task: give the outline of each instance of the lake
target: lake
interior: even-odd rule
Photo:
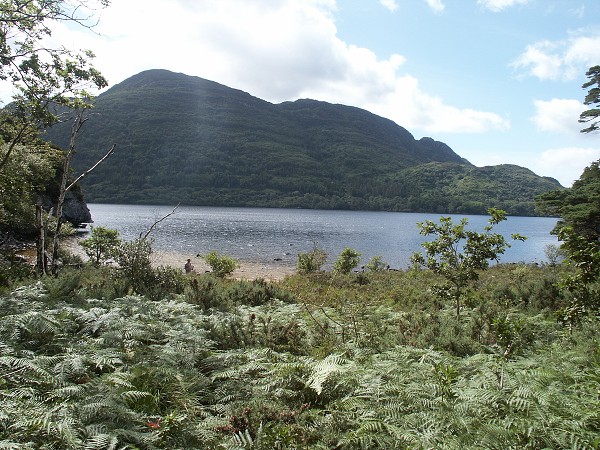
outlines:
[[[422,250],[421,243],[434,238],[421,236],[416,224],[425,220],[437,221],[442,215],[436,214],[358,211],[213,207],[198,207],[180,206],[175,213],[158,224],[150,235],[154,240],[153,249],[180,253],[189,257],[215,250],[244,262],[269,264],[276,260],[282,265],[295,267],[298,253],[309,251],[315,242],[328,253],[330,265],[346,246],[362,252],[362,264],[366,264],[372,256],[379,256],[393,268],[408,268],[411,253]],[[519,233],[529,238],[524,242],[514,242],[501,258],[501,262],[546,262],[544,250],[548,244],[558,244],[557,238],[549,233],[558,221],[554,218],[510,217],[494,229],[509,238],[512,233]],[[170,213],[174,207],[109,204],[88,204],[95,225],[118,230],[122,239],[132,240],[147,232],[153,223]],[[465,216],[469,221],[469,228],[482,231],[489,217],[472,215],[452,215],[456,223]]]

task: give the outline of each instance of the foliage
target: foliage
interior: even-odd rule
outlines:
[[[386,269],[388,265],[384,262],[382,261],[382,257],[380,256],[373,256],[369,261],[366,266],[366,269],[371,272],[381,272]]]
[[[586,314],[597,313],[600,308],[600,293],[598,283],[600,276],[600,160],[593,163],[585,169],[579,178],[569,190],[549,192],[537,198],[539,208],[561,217],[552,233],[557,234],[567,257],[567,263],[574,269],[574,273],[568,275],[561,281],[561,286],[571,294],[571,302],[561,310],[561,317],[572,326]]]
[[[573,273],[567,274],[561,281],[561,287],[571,293],[571,301],[560,312],[564,320],[569,323],[572,331],[572,326],[588,313],[600,314],[600,241],[593,242],[586,239],[571,228],[563,227],[559,232],[559,239],[565,242],[568,250],[568,258],[567,263],[575,269]]]
[[[353,249],[349,248],[345,248],[341,253],[338,259],[334,264],[334,271],[343,274],[348,274],[355,268],[359,265],[360,261],[360,253]]]
[[[190,288],[197,280],[197,292],[208,291],[218,300],[213,306],[191,303],[188,293],[152,301],[136,295],[90,296],[110,291],[105,283],[118,283],[110,268],[89,266],[16,289],[0,298],[0,444],[9,448],[255,448],[259,449],[296,448],[595,448],[600,430],[597,384],[600,377],[600,353],[596,321],[586,320],[569,337],[546,308],[551,281],[562,276],[563,266],[497,265],[482,273],[477,282],[478,304],[465,306],[465,331],[459,338],[447,330],[454,312],[441,306],[428,291],[433,278],[428,271],[372,272],[369,285],[358,285],[328,272],[310,277],[295,275],[278,284],[220,279],[205,275],[181,278]]]
[[[218,277],[222,278],[232,274],[239,265],[239,263],[234,259],[225,255],[222,255],[215,251],[212,251],[202,257],[205,261],[210,267],[213,274]]]
[[[536,199],[538,208],[542,213],[561,217],[553,233],[557,233],[564,227],[572,227],[574,232],[591,242],[600,240],[600,199],[600,159],[586,167],[579,179],[575,181],[570,189],[549,192],[540,196]]]
[[[76,24],[88,28],[93,26],[89,21],[93,16],[94,5],[108,6],[109,0],[72,1],[56,0],[7,1],[0,0],[0,80],[10,82],[15,93],[11,103],[0,113],[0,230],[3,242],[13,235],[29,238],[37,231],[38,241],[38,258],[41,274],[46,272],[44,260],[44,237],[46,226],[42,222],[40,215],[34,215],[35,210],[45,206],[43,194],[57,179],[61,179],[58,201],[54,212],[58,219],[54,235],[54,243],[50,252],[53,271],[57,268],[60,230],[63,223],[61,209],[64,198],[64,188],[70,169],[68,153],[58,152],[39,139],[41,130],[60,121],[59,115],[75,108],[84,109],[91,107],[89,93],[85,90],[90,87],[103,88],[108,84],[103,76],[89,63],[94,56],[90,51],[74,52],[62,46],[57,48],[52,39],[52,31],[58,22],[67,25]],[[60,164],[60,159],[64,159],[64,165]],[[62,165],[62,171],[56,169]]]
[[[119,237],[119,232],[102,226],[97,227],[91,226],[91,236],[83,240],[79,241],[79,245],[84,248],[85,254],[89,257],[93,264],[98,265],[117,255],[117,251],[121,243]]]
[[[310,252],[300,253],[298,255],[297,264],[297,268],[298,272],[306,274],[310,273],[314,273],[320,271],[322,267],[325,263],[327,258],[327,254],[323,249],[319,248],[317,242],[313,242],[313,247]]]
[[[118,264],[120,276],[135,293],[142,293],[144,289],[151,281],[153,277],[153,273],[151,261],[152,247],[152,243],[150,239],[139,238],[128,242],[122,242],[116,255],[116,260]]]
[[[446,283],[437,287],[438,294],[441,298],[448,297],[453,300],[456,306],[456,317],[460,317],[461,298],[468,285],[479,279],[479,272],[488,268],[490,260],[497,260],[510,245],[502,234],[491,232],[494,226],[507,219],[505,211],[492,208],[488,211],[490,215],[489,225],[484,228],[485,232],[481,233],[465,229],[469,221],[464,217],[458,224],[454,224],[451,217],[441,217],[439,225],[429,220],[418,224],[421,234],[426,236],[433,235],[437,236],[436,240],[423,243],[426,253],[425,257],[420,253],[413,254],[412,259],[413,263],[426,268],[443,277]],[[525,240],[523,236],[512,234],[513,239]]]
[[[589,80],[582,85],[582,88],[589,90],[584,100],[584,105],[591,106],[591,108],[581,113],[579,120],[580,123],[585,123],[592,122],[586,127],[580,131],[586,133],[598,131],[599,127],[598,127],[600,112],[600,66],[597,65],[590,68],[586,73]]]
[[[566,256],[565,250],[560,246],[553,244],[549,244],[545,246],[544,251],[549,264],[552,266],[556,266],[558,263],[563,261]]]
[[[274,105],[209,81],[161,70],[151,70],[137,74],[99,95],[95,103],[96,117],[86,125],[88,132],[80,137],[80,146],[87,149],[74,157],[74,166],[78,171],[88,167],[101,156],[102,142],[119,142],[121,150],[82,181],[88,200],[101,203],[170,204],[238,206],[407,211],[486,214],[488,206],[498,206],[513,215],[535,215],[534,196],[560,187],[558,181],[536,175],[528,169],[511,165],[478,168],[468,163],[444,144],[429,138],[416,140],[408,131],[388,120],[359,109],[309,100],[302,100]],[[70,131],[65,124],[48,130],[48,140],[63,146],[67,144]]]
[[[5,169],[0,171],[0,196],[2,200],[0,204],[0,230],[4,233],[10,232],[17,235],[30,236],[35,232],[34,224],[35,210],[34,206],[37,200],[37,194],[43,192],[46,186],[53,180],[59,155],[57,151],[52,149],[46,144],[40,142],[27,146],[18,144],[13,147],[11,159],[5,164]],[[0,150],[2,154],[7,153],[10,146],[0,139]]]
[[[12,106],[16,115],[30,124],[49,126],[57,121],[57,117],[50,106],[59,105],[70,107],[80,107],[89,96],[85,89],[86,85],[102,88],[106,86],[106,81],[102,76],[88,61],[95,56],[89,51],[78,53],[69,50],[64,47],[52,48],[49,44],[54,23],[75,23],[89,29],[90,10],[95,2],[103,7],[109,4],[107,0],[92,2],[83,1],[67,2],[63,0],[35,1],[19,1],[0,1],[0,78],[10,80],[19,91]],[[8,154],[3,152],[1,168]]]

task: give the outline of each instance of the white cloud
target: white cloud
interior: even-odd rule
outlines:
[[[572,15],[579,19],[581,19],[584,17],[585,13],[585,5],[582,4],[582,5],[569,11]]]
[[[445,8],[445,7],[444,3],[440,0],[426,0],[426,2],[433,11],[438,14],[443,12]]]
[[[273,102],[310,98],[360,107],[389,118],[409,129],[417,128],[429,132],[482,132],[492,129],[508,129],[508,121],[493,113],[448,105],[440,98],[423,91],[414,77],[400,72],[406,59],[397,53],[383,59],[369,49],[347,44],[338,37],[333,15],[336,9],[335,0],[248,0],[243,2],[200,0],[192,2],[185,0],[170,1],[166,7],[166,0],[130,0],[126,2],[114,2],[103,12],[98,29],[102,36],[62,29],[59,37],[65,43],[93,49],[98,56],[96,63],[112,85],[145,69],[161,68],[207,78]],[[427,0],[433,9],[443,7],[440,1]]]
[[[477,151],[465,152],[460,154],[478,167],[503,164],[514,164],[528,168],[538,175],[557,179],[564,187],[570,187],[574,181],[578,179],[586,167],[600,158],[600,147],[559,147],[532,153],[524,151],[516,153],[512,152],[481,152]]]
[[[544,131],[570,133],[577,134],[581,128],[581,124],[578,123],[578,117],[585,108],[583,104],[577,100],[567,99],[555,99],[547,101],[539,100],[535,100],[534,104],[536,111],[532,119],[538,130]]]
[[[398,9],[398,5],[396,1],[394,0],[380,0],[381,5],[393,12]]]
[[[478,0],[477,3],[490,10],[494,12],[499,12],[507,8],[520,4],[526,4],[531,0]]]
[[[600,158],[600,148],[565,147],[547,150],[541,153],[537,159],[531,162],[529,166],[533,171],[541,175],[550,176],[558,180],[563,186],[570,187],[574,181],[578,179],[586,167]]]
[[[600,60],[600,33],[587,36],[578,35],[559,41],[541,41],[527,46],[525,50],[512,64],[515,69],[524,71],[526,75],[534,76],[542,80],[571,80],[575,79]]]

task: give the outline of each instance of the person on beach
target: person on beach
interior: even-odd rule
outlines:
[[[192,264],[190,259],[187,259],[187,261],[184,266],[185,273],[189,273],[193,271],[194,269],[193,265]]]

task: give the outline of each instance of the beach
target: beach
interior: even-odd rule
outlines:
[[[239,262],[240,267],[234,271],[231,278],[249,280],[262,279],[269,281],[277,281],[282,280],[286,276],[295,273],[295,268],[279,264],[275,260],[272,264],[268,264],[251,262]],[[192,255],[175,252],[170,252],[157,250],[152,252],[151,259],[153,266],[169,266],[183,270],[184,265],[189,257],[196,273],[204,273],[210,271],[210,267],[200,258]]]
[[[295,273],[295,268],[280,263],[276,260],[269,264],[243,261],[239,261],[240,267],[235,270],[231,276],[232,278],[250,280],[263,279],[267,281],[280,281],[288,275]],[[200,274],[210,271],[210,267],[200,258],[193,255],[173,251],[153,250],[150,258],[151,262],[154,267],[163,266],[169,266],[184,271],[184,265],[189,257],[194,268],[194,272]],[[88,258],[81,246],[78,245],[79,237],[71,237],[63,240],[62,245],[72,253],[81,257],[85,262]],[[35,265],[35,249],[22,255],[31,261]]]

